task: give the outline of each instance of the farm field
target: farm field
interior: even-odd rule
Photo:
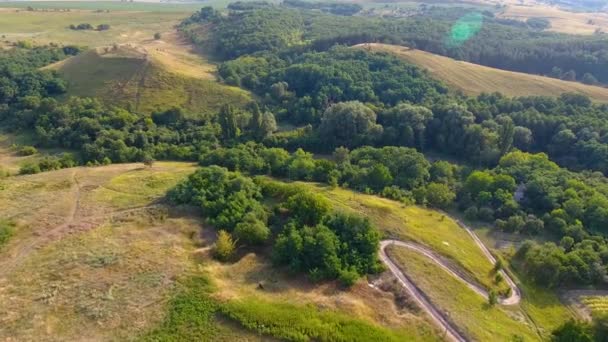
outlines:
[[[581,12],[569,11],[556,7],[543,4],[527,5],[518,5],[513,4],[508,5],[499,12],[498,17],[524,21],[530,18],[544,18],[550,20],[551,26],[546,30],[570,34],[590,35],[599,32],[608,32],[608,13],[602,12]]]
[[[558,96],[565,92],[582,93],[599,102],[608,102],[608,88],[587,85],[576,82],[572,82],[541,76],[502,70],[452,59],[423,51],[395,45],[379,44],[362,44],[357,47],[375,51],[391,53],[409,62],[428,70],[431,75],[468,95],[475,95],[485,92],[500,92],[509,96],[528,96],[532,95],[545,96]]]
[[[99,11],[95,9],[62,11],[29,11],[7,8],[0,8],[0,14],[3,19],[0,23],[0,34],[3,42],[28,41],[35,45],[42,45],[53,43],[64,45],[72,44],[93,47],[124,43],[134,43],[152,39],[153,35],[157,32],[169,32],[181,20],[189,15],[191,11],[175,12]],[[110,24],[110,29],[105,31],[87,30],[70,30],[69,25],[77,25],[83,23],[89,23],[95,27],[101,24]]]

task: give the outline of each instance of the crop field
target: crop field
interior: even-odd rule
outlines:
[[[563,10],[557,7],[540,4],[521,6],[523,5],[507,5],[498,15],[498,17],[524,21],[530,18],[544,18],[550,20],[551,26],[546,30],[570,34],[576,34],[589,35],[598,32],[608,32],[608,13],[602,12],[579,12]]]
[[[523,73],[507,71],[452,59],[423,51],[395,45],[381,44],[362,44],[357,47],[391,53],[409,62],[428,70],[431,75],[438,79],[443,81],[448,85],[468,95],[477,95],[483,92],[500,92],[509,96],[528,96],[532,95],[557,96],[565,92],[571,92],[584,94],[599,102],[608,102],[608,88],[593,86],[541,76]]]

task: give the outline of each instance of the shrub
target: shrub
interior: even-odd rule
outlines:
[[[353,286],[359,278],[360,276],[355,270],[351,268],[351,269],[341,271],[338,278],[341,284],[347,288]]]
[[[270,230],[265,223],[258,219],[253,215],[247,214],[243,222],[237,224],[234,231],[235,236],[239,241],[251,244],[261,244],[265,242],[270,235]]]
[[[236,248],[236,244],[233,240],[231,235],[227,232],[223,230],[220,230],[217,235],[217,239],[214,250],[214,257],[221,261],[226,261],[230,260],[233,256]]]
[[[40,173],[41,171],[40,167],[38,164],[32,163],[27,163],[23,165],[22,165],[20,169],[19,174],[25,175],[26,174],[33,174]]]
[[[36,148],[32,146],[23,146],[19,151],[19,155],[24,156],[30,156],[35,154],[38,152]]]

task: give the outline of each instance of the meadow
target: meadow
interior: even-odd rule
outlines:
[[[457,90],[459,90],[468,95],[477,95],[483,92],[500,92],[509,96],[528,96],[532,95],[545,96],[558,96],[565,92],[582,93],[599,102],[608,102],[608,88],[588,85],[576,82],[562,80],[541,76],[503,70],[457,60],[423,51],[395,45],[381,44],[362,44],[357,47],[375,51],[391,53],[409,62],[428,70],[431,75]]]

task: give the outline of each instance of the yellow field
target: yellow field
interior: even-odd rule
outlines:
[[[428,70],[432,76],[443,81],[448,85],[469,95],[475,95],[485,92],[499,92],[509,96],[528,96],[532,95],[557,96],[565,92],[582,93],[599,102],[608,102],[608,88],[587,85],[576,82],[571,82],[530,74],[507,71],[475,64],[456,60],[446,57],[418,50],[400,46],[374,43],[375,44],[361,44],[356,47],[392,53],[401,58]]]
[[[526,5],[520,5],[510,4],[499,13],[498,17],[524,21],[530,18],[543,18],[548,19],[551,23],[551,27],[547,30],[570,34],[593,34],[598,30],[605,33],[608,32],[608,13],[574,12],[564,10],[557,7],[542,4]]]
[[[0,10],[0,32],[3,42],[29,41],[35,44],[42,44],[55,43],[63,45],[72,44],[94,47],[129,42],[133,43],[151,39],[156,32],[168,32],[184,18],[191,14],[187,12],[165,12],[105,11],[97,12],[93,10],[72,10],[68,12],[40,11],[29,11],[5,8]],[[92,30],[80,31],[68,29],[71,24],[77,25],[81,23],[89,23],[95,27],[100,24],[110,24],[110,29],[106,31],[96,31]]]

